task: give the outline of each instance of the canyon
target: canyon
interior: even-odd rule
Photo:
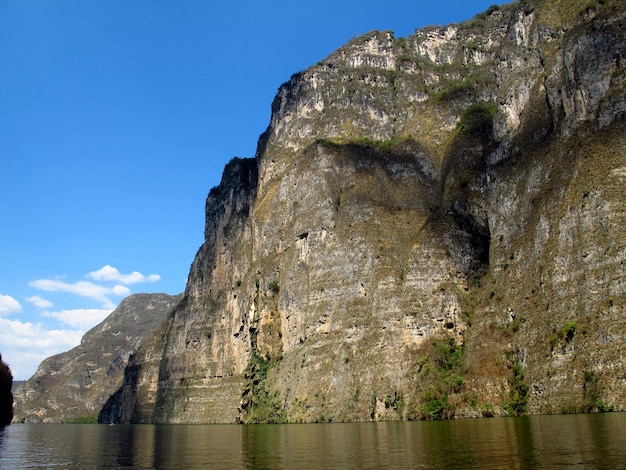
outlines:
[[[309,68],[293,75],[277,92],[267,130],[260,137],[255,158],[234,158],[224,169],[221,183],[210,190],[206,203],[204,242],[193,261],[184,293],[166,312],[163,322],[134,348],[98,416],[100,423],[296,423],[458,418],[626,410],[626,365],[623,358],[626,323],[626,87],[626,8],[621,0],[584,3],[572,0],[526,0],[496,7],[459,24],[425,27],[402,39],[387,31],[374,31],[354,39]]]

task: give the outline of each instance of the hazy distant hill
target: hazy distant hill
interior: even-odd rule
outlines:
[[[14,392],[17,388],[26,383],[26,381],[24,380],[14,380],[12,384],[12,391]]]

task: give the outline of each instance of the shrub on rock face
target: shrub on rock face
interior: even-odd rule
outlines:
[[[13,417],[13,396],[11,391],[13,378],[9,366],[1,360],[2,358],[0,354],[0,425],[10,424]]]

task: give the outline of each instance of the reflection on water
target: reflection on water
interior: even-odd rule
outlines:
[[[133,426],[16,424],[0,429],[0,468],[136,468],[179,469],[209,468],[278,469],[287,468],[308,469],[343,468],[366,469],[391,468],[528,469],[541,468],[626,468],[626,413],[611,413],[599,415],[577,415],[425,422],[407,422],[299,425],[137,425]]]

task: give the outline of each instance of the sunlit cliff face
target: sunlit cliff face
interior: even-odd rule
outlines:
[[[193,262],[184,300],[170,316],[167,328],[145,343],[127,369],[124,387],[103,414],[103,419],[139,422],[297,422],[437,418],[622,409],[625,390],[623,348],[626,251],[623,180],[626,173],[624,5],[611,0],[572,14],[569,0],[517,3],[497,8],[460,25],[424,28],[408,38],[395,39],[391,32],[374,32],[355,39],[309,69],[293,76],[277,93],[269,126],[261,138],[256,159],[236,159],[227,166],[222,182],[207,198],[205,241]]]

